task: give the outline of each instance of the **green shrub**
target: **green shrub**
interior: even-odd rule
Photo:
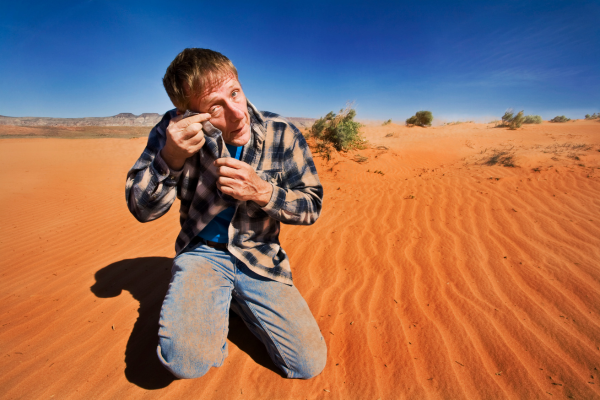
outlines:
[[[541,116],[537,115],[527,115],[529,116],[525,116],[523,123],[526,124],[541,124],[543,121]]]
[[[327,121],[331,119],[333,114],[331,111],[326,117],[319,119],[313,123],[313,124],[309,131],[311,135],[318,139],[322,139],[323,132],[327,124]]]
[[[386,121],[381,125],[384,126],[392,123],[392,120],[390,119]]]
[[[565,122],[570,121],[570,119],[563,115],[564,116],[557,116],[554,118],[549,121],[551,122]]]
[[[325,143],[317,144],[319,146],[330,144],[338,151],[345,151],[357,148],[364,148],[364,140],[360,135],[359,130],[362,125],[353,120],[356,115],[356,111],[352,108],[352,104],[339,111],[341,112],[337,115],[330,111],[324,118],[321,118],[314,123],[310,130],[310,134],[317,139]]]
[[[516,114],[509,123],[509,129],[513,130],[517,128],[520,128],[524,122],[525,118],[523,114],[523,110]]]
[[[595,113],[590,116],[589,114],[584,115],[586,120],[593,119],[600,119],[600,113]]]
[[[511,108],[505,112],[502,118],[502,123],[496,127],[508,127],[513,130],[520,127],[524,122],[526,118],[523,114],[523,111],[519,111],[515,116]]]
[[[316,145],[315,153],[319,154],[325,159],[330,162],[331,156],[331,146],[327,143],[322,141],[318,141]]]
[[[502,118],[502,126],[508,126],[510,122],[513,118],[513,114],[512,109],[506,111]]]
[[[411,117],[406,120],[406,125],[408,126],[412,125],[423,126],[431,126],[433,119],[432,113],[429,111],[418,111],[415,115]]]

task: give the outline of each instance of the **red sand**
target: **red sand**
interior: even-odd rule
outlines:
[[[122,398],[309,399],[536,398],[600,399],[600,122],[578,121],[573,123],[528,125],[514,132],[476,123],[422,129],[391,125],[363,129],[374,148],[335,156],[328,163],[317,157],[319,172],[325,188],[324,212],[313,227],[284,226],[281,240],[291,259],[295,282],[316,317],[329,347],[328,364],[321,375],[309,381],[287,380],[274,371],[266,353],[237,317],[231,319],[230,354],[223,366],[196,380],[173,380],[155,358],[158,313],[168,283],[178,225],[178,204],[160,220],[140,225],[126,210],[124,195],[125,174],[142,151],[146,139],[8,139],[0,141],[1,219],[0,347],[3,361],[0,367],[0,392],[3,399]],[[480,165],[496,149],[511,149],[516,168]],[[362,164],[352,161],[355,152],[369,158]]]

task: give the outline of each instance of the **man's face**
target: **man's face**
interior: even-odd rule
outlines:
[[[213,88],[211,88],[200,96],[190,100],[191,111],[211,114],[210,123],[222,132],[224,141],[228,144],[238,146],[243,146],[249,141],[251,132],[249,116],[246,99],[239,82],[235,77],[229,77]]]

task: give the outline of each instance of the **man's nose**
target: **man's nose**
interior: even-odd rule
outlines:
[[[239,104],[234,103],[230,103],[228,104],[229,112],[229,119],[233,121],[237,121],[243,119],[245,114],[241,108],[242,106]]]

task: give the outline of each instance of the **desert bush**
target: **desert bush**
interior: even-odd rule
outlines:
[[[510,109],[506,111],[501,120],[502,120],[502,126],[508,126],[508,125],[513,118],[514,112],[513,114],[512,109]]]
[[[461,121],[460,120],[458,121],[445,122],[444,125],[448,125],[448,126],[452,125],[456,125],[464,123],[471,123],[475,122],[473,120]],[[500,121],[493,121],[490,123],[498,122]]]
[[[515,115],[509,123],[509,129],[515,129],[521,127],[524,122],[525,118],[522,110]]]
[[[523,123],[526,124],[541,124],[543,121],[541,116],[537,115],[529,115],[525,116]]]
[[[390,119],[386,121],[381,125],[383,126],[388,125],[392,123],[392,120]]]
[[[340,110],[339,114],[330,112],[323,118],[321,118],[314,123],[310,130],[310,135],[323,142],[324,145],[331,144],[337,151],[345,151],[356,148],[363,148],[365,141],[360,135],[359,131],[361,124],[353,120],[356,115],[356,111],[352,108],[352,104],[348,104],[345,109]]]
[[[432,113],[429,111],[418,111],[415,115],[411,117],[406,120],[406,125],[408,126],[413,125],[422,126],[431,126],[433,119]]]
[[[557,116],[554,118],[549,121],[551,122],[565,122],[570,121],[570,118],[565,117],[567,116],[561,115],[563,116]]]
[[[600,119],[600,113],[595,113],[591,115],[587,114],[586,113],[585,118],[586,120],[593,119]]]
[[[525,120],[525,118],[522,111],[518,112],[515,116],[512,109],[508,109],[505,113],[502,118],[502,123],[496,126],[499,127],[508,127],[513,130],[521,127]]]
[[[312,126],[309,130],[309,134],[317,139],[322,139],[323,134],[326,127],[328,123],[335,115],[333,112],[329,112],[324,118],[321,118],[314,122]]]
[[[323,141],[318,141],[316,145],[315,152],[317,154],[318,154],[328,161],[330,161],[331,157],[331,146],[330,144]]]

